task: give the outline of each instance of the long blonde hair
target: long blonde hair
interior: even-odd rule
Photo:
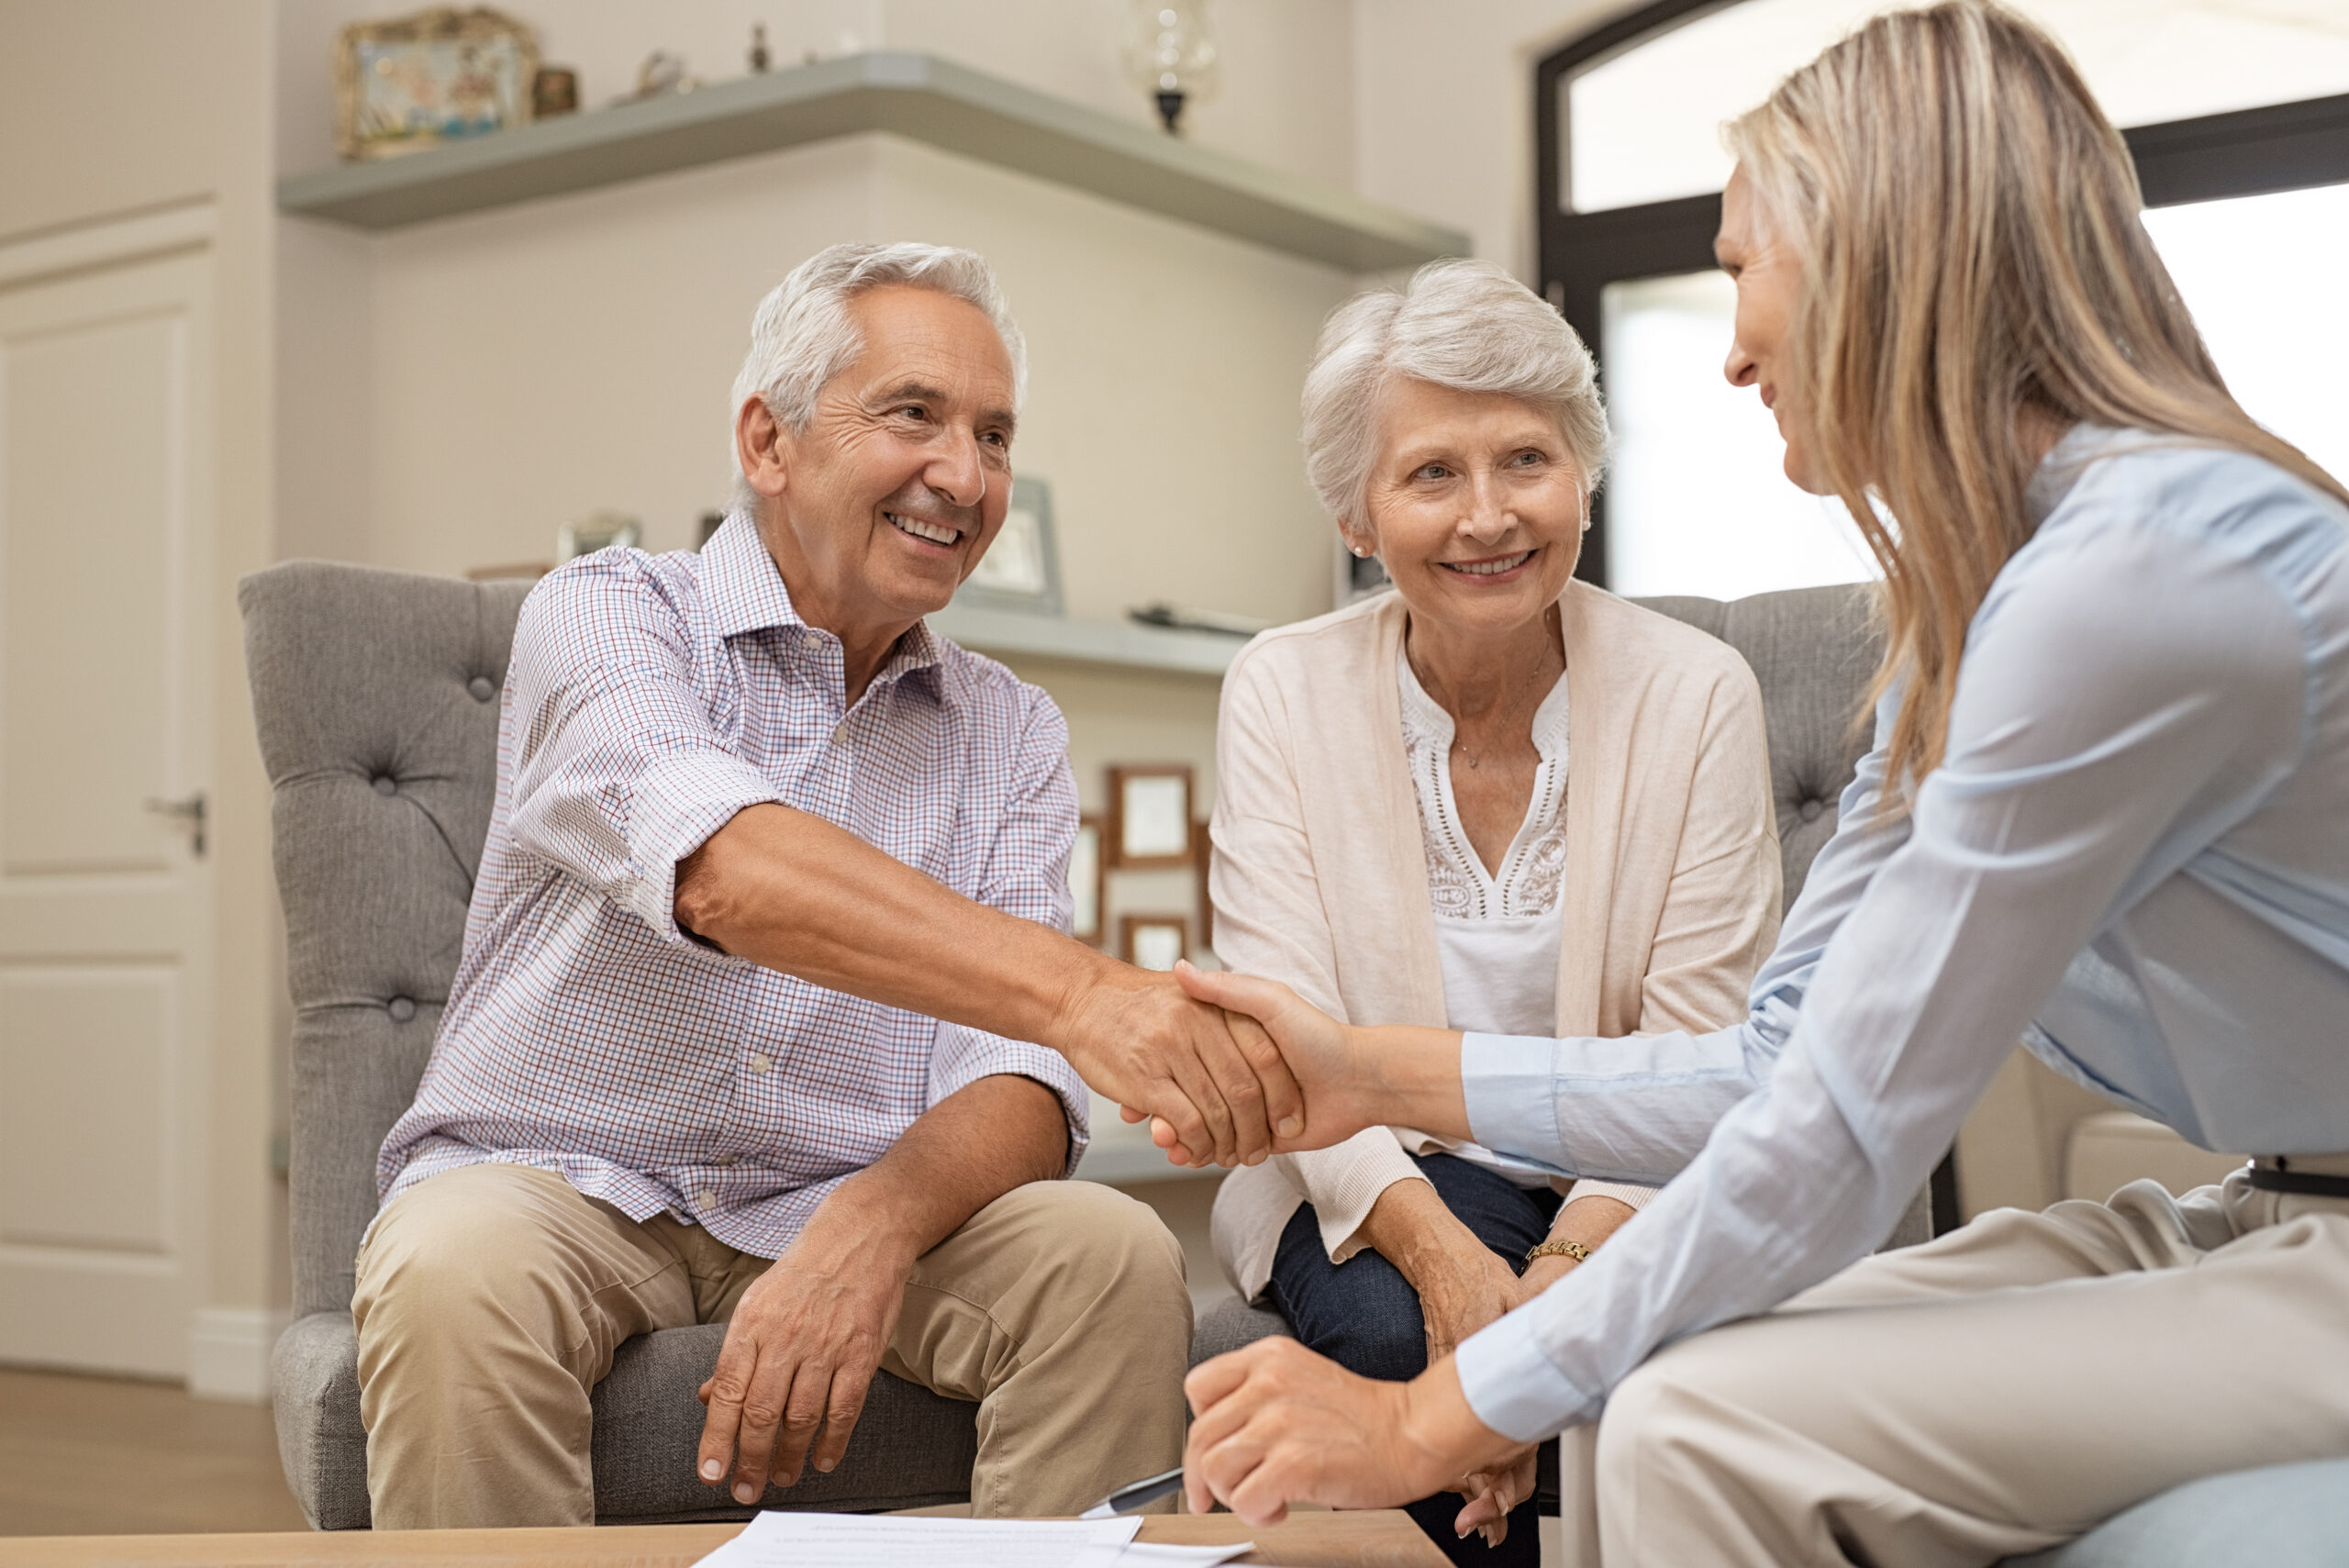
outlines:
[[[1819,476],[1849,508],[1882,571],[1887,647],[1870,702],[1898,682],[1902,694],[1889,744],[1892,776],[1909,790],[1941,762],[1965,632],[1998,573],[2032,532],[2024,497],[2034,464],[2026,436],[2076,421],[2157,431],[2254,454],[2347,503],[2349,492],[2299,450],[2253,422],[2231,395],[2139,218],[2143,204],[2130,155],[2062,48],[2033,24],[1983,0],[1881,15],[1794,73],[1727,132],[1768,230],[1799,252],[1806,270],[1785,377],[1813,420]]]

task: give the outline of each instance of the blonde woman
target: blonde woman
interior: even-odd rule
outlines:
[[[1588,353],[1554,310],[1489,262],[1448,261],[1340,307],[1325,328],[1302,398],[1308,471],[1352,550],[1381,558],[1396,592],[1256,639],[1224,683],[1211,879],[1219,956],[1236,968],[1278,979],[1336,1017],[1531,1035],[1714,1029],[1743,1016],[1747,984],[1776,933],[1782,885],[1759,689],[1739,655],[1710,637],[1572,580],[1607,430]],[[1340,1146],[1233,1172],[1218,1195],[1213,1229],[1219,1259],[1243,1295],[1276,1306],[1306,1344],[1364,1375],[1404,1380],[1575,1266],[1646,1201],[1650,1189],[1567,1177],[1406,1128],[1374,1127]],[[1500,1551],[1454,1528],[1462,1499],[1433,1488],[1410,1508],[1439,1546],[1492,1568],[1540,1557],[1532,1507],[1486,1525]]]
[[[1736,125],[1719,253],[1740,295],[1729,378],[1759,390],[1786,436],[1787,473],[1851,507],[1886,573],[1889,646],[1871,753],[1737,1029],[1652,1040],[1636,1065],[1608,1043],[1339,1027],[1265,982],[1191,975],[1194,994],[1260,1016],[1298,1070],[1314,1132],[1402,1121],[1572,1172],[1600,1150],[1611,1173],[1679,1174],[1595,1260],[1406,1385],[1358,1380],[1291,1344],[1261,1343],[1195,1371],[1187,1466],[1194,1507],[1220,1497],[1255,1521],[1296,1500],[1387,1504],[1485,1467],[1479,1518],[1513,1501],[1522,1444],[1596,1419],[1597,1529],[1606,1563],[1983,1563],[2046,1547],[2187,1479],[2349,1451],[2349,491],[2245,416],[2227,392],[2143,229],[2129,154],[2058,47],[2010,12],[1963,2],[1882,16],[1803,69]],[[1998,1210],[1933,1243],[1862,1261],[2019,1039],[2057,1070],[2205,1146],[2255,1157],[2227,1183],[2176,1199],[2149,1182],[2038,1214]],[[1699,1114],[1729,1083],[1753,1091],[1718,1122]]]

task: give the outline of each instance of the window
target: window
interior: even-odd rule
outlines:
[[[1775,426],[1755,400],[1721,381],[1733,293],[1709,263],[1727,161],[1717,137],[1721,122],[1763,99],[1779,78],[1879,8],[1864,0],[1663,0],[1564,47],[1537,68],[1541,263],[1546,291],[1598,353],[1619,437],[1611,476],[1597,508],[1581,574],[1627,594],[1692,593],[1719,597],[1862,577],[1873,572],[1849,519],[1785,481]],[[2021,7],[2061,36],[2130,141],[2151,208],[2146,220],[2233,390],[2250,412],[2336,473],[2349,470],[2349,397],[2325,373],[2349,348],[2349,298],[2326,280],[2349,241],[2349,15],[2339,0],[2021,0]]]

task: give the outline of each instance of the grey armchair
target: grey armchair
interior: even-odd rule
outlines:
[[[274,1349],[273,1399],[282,1457],[294,1494],[317,1529],[365,1529],[370,1518],[351,1308],[357,1244],[376,1207],[373,1167],[384,1133],[413,1098],[460,954],[464,917],[492,808],[498,702],[524,583],[485,584],[348,565],[294,562],[253,574],[239,585],[256,723],[273,792],[274,862],[284,912],[293,1007],[291,1216],[295,1318]],[[695,1391],[714,1365],[724,1329],[717,1326],[663,1331],[628,1341],[595,1396],[594,1476],[599,1521],[648,1522],[746,1517],[691,1473],[703,1413]],[[945,1398],[881,1372],[842,1464],[768,1494],[763,1506],[856,1512],[964,1500],[975,1446],[974,1406]]]

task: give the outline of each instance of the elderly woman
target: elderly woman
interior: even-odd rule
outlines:
[[[1572,579],[1607,434],[1587,352],[1553,309],[1493,265],[1456,261],[1426,267],[1404,293],[1368,293],[1340,308],[1326,328],[1303,395],[1308,473],[1353,550],[1380,556],[1397,592],[1257,639],[1234,663],[1224,686],[1211,875],[1219,955],[1234,968],[1279,979],[1336,1017],[1521,1035],[1709,1030],[1742,1016],[1748,984],[1779,924],[1780,873],[1758,687],[1738,655],[1713,639]],[[1213,1230],[1226,1271],[1248,1298],[1269,1296],[1306,1344],[1371,1377],[1407,1379],[1586,1258],[1647,1198],[1650,1188],[1566,1179],[1461,1140],[1380,1126],[1337,1147],[1233,1172],[1219,1195]],[[1470,1562],[1538,1561],[1531,1509],[1489,1530],[1502,1552],[1461,1540],[1458,1498],[1441,1492],[1411,1505],[1431,1537]]]
[[[1738,1028],[1650,1042],[1662,1068],[1630,1069],[1611,1042],[1345,1029],[1262,981],[1190,974],[1193,994],[1257,1014],[1297,1069],[1316,1137],[1403,1119],[1571,1173],[1589,1159],[1675,1177],[1637,1224],[1590,1263],[1407,1385],[1364,1381],[1286,1343],[1252,1347],[1195,1370],[1186,1472],[1195,1507],[1217,1496],[1260,1522],[1294,1500],[1388,1505],[1596,1419],[1597,1523],[1606,1564],[1981,1563],[2044,1548],[2183,1480],[2349,1452],[2349,489],[2248,417],[2230,395],[2145,230],[2128,151],[2057,45],[2003,8],[1964,1],[1882,15],[1801,70],[1736,125],[1717,251],[1739,295],[1728,375],[1776,411],[1791,479],[1848,506],[1885,569],[1888,650],[1871,751]],[[2058,1071],[2204,1146],[2254,1157],[2223,1184],[2176,1197],[2150,1181],[2037,1214],[1998,1209],[1930,1244],[1862,1259],[2019,1040]],[[1507,1506],[1514,1487],[1471,1502],[1472,1519]]]

